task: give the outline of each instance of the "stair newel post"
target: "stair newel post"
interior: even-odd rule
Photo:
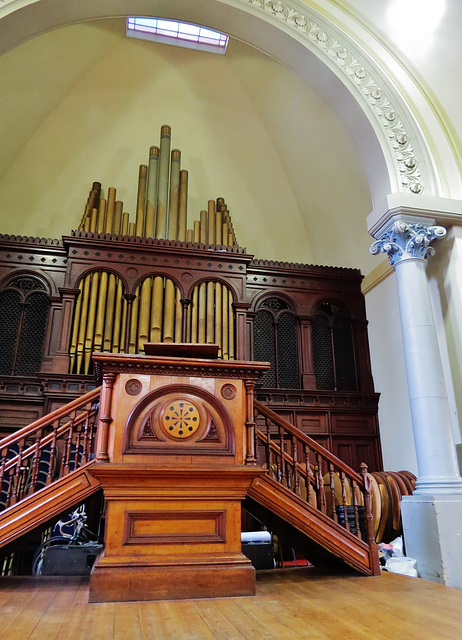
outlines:
[[[319,504],[319,508],[324,514],[327,511],[326,506],[326,502],[322,471],[322,465],[323,461],[320,453],[317,453],[316,456],[317,463],[316,470],[317,486],[318,490]]]
[[[251,465],[256,465],[255,446],[255,431],[254,408],[254,397],[255,381],[251,380],[246,380],[244,381],[246,392],[246,456],[245,463]]]
[[[358,501],[357,496],[357,484],[353,479],[351,482],[352,493],[352,497],[354,513],[355,524],[356,532],[357,537],[361,539],[361,533],[359,519]]]
[[[335,508],[336,504],[335,488],[334,479],[334,470],[333,463],[329,461],[329,482],[331,498],[331,516],[334,521],[338,523],[338,518],[337,513]]]
[[[361,463],[360,467],[361,471],[364,481],[364,495],[365,517],[367,536],[367,541],[369,545],[375,544],[375,540],[373,522],[372,508],[371,501],[371,482],[368,473],[367,466],[365,463]]]
[[[344,516],[344,525],[346,530],[350,532],[350,528],[347,515],[347,503],[346,484],[345,486],[346,480],[345,475],[343,471],[340,471],[341,490],[342,494],[342,501]]]
[[[112,403],[113,390],[116,377],[116,373],[103,373],[103,384],[101,394],[101,402],[98,433],[98,445],[97,462],[109,462],[108,448],[109,442],[109,428],[112,421],[111,409]]]

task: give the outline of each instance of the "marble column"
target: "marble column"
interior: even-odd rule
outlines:
[[[418,467],[418,479],[414,495],[405,497],[402,502],[403,526],[407,555],[417,559],[419,574],[425,578],[462,588],[462,479],[459,472],[449,404],[425,269],[427,259],[435,253],[431,242],[446,235],[446,230],[440,226],[435,226],[429,218],[421,219],[413,216],[397,215],[390,217],[383,227],[374,233],[377,240],[371,247],[372,254],[386,253],[396,273],[403,342],[411,412]]]

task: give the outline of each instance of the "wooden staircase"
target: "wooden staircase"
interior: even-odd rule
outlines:
[[[365,575],[376,575],[380,572],[377,549],[373,534],[369,476],[364,464],[361,476],[309,437],[255,400],[255,451],[258,464],[267,468],[267,474],[252,481],[244,506],[267,525],[269,529],[283,537],[315,564],[330,565],[344,562]],[[0,473],[0,548],[91,496],[101,485],[88,471],[94,461],[100,389],[96,389],[0,441],[1,464]]]

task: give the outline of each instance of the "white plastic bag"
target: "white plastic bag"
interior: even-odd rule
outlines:
[[[418,577],[418,573],[416,567],[416,560],[412,558],[406,557],[400,556],[402,557],[392,557],[388,558],[385,564],[385,570],[394,573],[408,576],[413,577]]]

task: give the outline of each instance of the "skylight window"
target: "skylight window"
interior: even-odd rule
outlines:
[[[225,54],[229,39],[227,35],[209,29],[198,25],[157,18],[129,17],[126,23],[126,32],[127,36],[199,50]]]

